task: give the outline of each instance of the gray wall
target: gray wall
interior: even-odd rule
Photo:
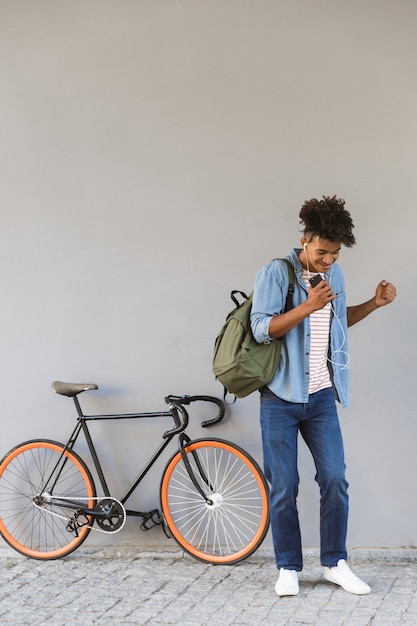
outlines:
[[[74,421],[71,402],[50,392],[52,379],[97,383],[101,390],[81,396],[87,412],[161,409],[167,393],[222,393],[210,372],[213,340],[230,306],[229,291],[233,288],[251,288],[256,270],[269,259],[286,253],[299,242],[298,209],[305,199],[330,193],[344,197],[355,221],[358,246],[341,254],[351,305],[370,298],[382,277],[394,281],[400,291],[395,304],[380,311],[350,331],[352,407],[341,411],[351,489],[350,546],[414,546],[417,542],[415,482],[417,423],[412,402],[416,380],[414,314],[416,306],[415,280],[417,92],[415,77],[417,4],[412,0],[210,0],[15,0],[0,0],[0,10],[1,342],[1,380],[2,452],[25,438],[44,436],[62,440]],[[159,426],[149,423],[93,426],[117,495],[130,481],[132,467],[158,439]],[[231,406],[226,422],[211,433],[237,441],[262,460],[256,395]],[[311,461],[302,445],[300,451],[301,491],[299,501],[305,546],[318,546],[318,493]],[[159,531],[138,535],[136,522],[130,520],[122,534],[112,537],[90,536],[89,542],[169,543]],[[157,506],[158,472],[154,473],[133,503],[144,509]],[[202,435],[196,412],[191,434]]]

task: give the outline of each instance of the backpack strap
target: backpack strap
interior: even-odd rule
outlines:
[[[294,284],[295,278],[294,269],[291,263],[288,259],[284,258],[282,259],[274,259],[283,261],[287,265],[289,280],[289,286],[285,305],[284,312],[285,312],[293,308],[293,304]]]
[[[275,260],[283,261],[287,265],[289,281],[289,284],[284,311],[285,312],[293,308],[293,304],[294,284],[295,278],[294,269],[291,263],[288,259],[284,258],[276,258]],[[238,290],[232,290],[230,295],[232,300],[236,307],[240,306],[240,303],[236,296],[236,295],[240,295],[244,300],[248,300],[248,296],[245,292]]]

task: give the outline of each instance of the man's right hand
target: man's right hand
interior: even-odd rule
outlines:
[[[326,280],[322,280],[317,286],[313,287],[309,287],[308,294],[308,304],[312,307],[312,311],[323,309],[328,303],[333,301],[336,297],[331,288],[329,284]]]

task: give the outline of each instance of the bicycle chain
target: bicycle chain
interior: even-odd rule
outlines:
[[[121,508],[123,512],[123,517],[124,517],[122,525],[118,529],[114,530],[105,530],[93,526],[88,524],[82,525],[87,527],[94,531],[101,532],[107,534],[114,534],[122,530],[125,524],[127,516],[126,511],[122,503],[116,499],[111,497],[104,496],[102,497],[78,497],[75,499],[82,501],[89,501],[94,500],[98,501],[108,499],[110,499],[117,503]],[[39,509],[61,519],[62,519],[68,523],[71,517],[66,517],[33,502],[34,506]],[[62,500],[74,500],[74,495],[73,497],[65,496],[53,496],[54,498]]]

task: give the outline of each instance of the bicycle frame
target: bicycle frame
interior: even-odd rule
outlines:
[[[186,396],[182,397],[168,396],[165,400],[170,406],[169,411],[164,411],[141,413],[90,415],[84,415],[77,395],[72,397],[78,416],[77,423],[66,444],[64,449],[73,449],[82,430],[104,495],[104,497],[112,498],[87,422],[144,419],[159,417],[171,417],[174,422],[174,428],[165,432],[162,436],[163,441],[151,456],[125,493],[118,501],[124,506],[127,501],[173,439],[178,435],[179,447],[184,458],[185,454],[182,448],[191,440],[184,432],[188,424],[189,419],[188,414],[181,402],[189,404],[197,400],[212,402],[218,406],[219,412],[216,418],[203,422],[201,426],[206,427],[219,422],[224,417],[224,406],[221,401],[210,396]],[[134,516],[144,518],[140,529],[148,530],[162,521],[152,519],[160,513],[156,510],[147,512],[125,509],[126,516]],[[105,515],[97,510],[79,506],[83,513],[87,515],[103,516]],[[198,485],[190,469],[190,477],[204,498],[204,494]],[[73,505],[75,501],[68,501],[67,506]],[[61,506],[66,507],[66,502],[60,502]],[[152,521],[152,526],[147,526],[148,521]]]

